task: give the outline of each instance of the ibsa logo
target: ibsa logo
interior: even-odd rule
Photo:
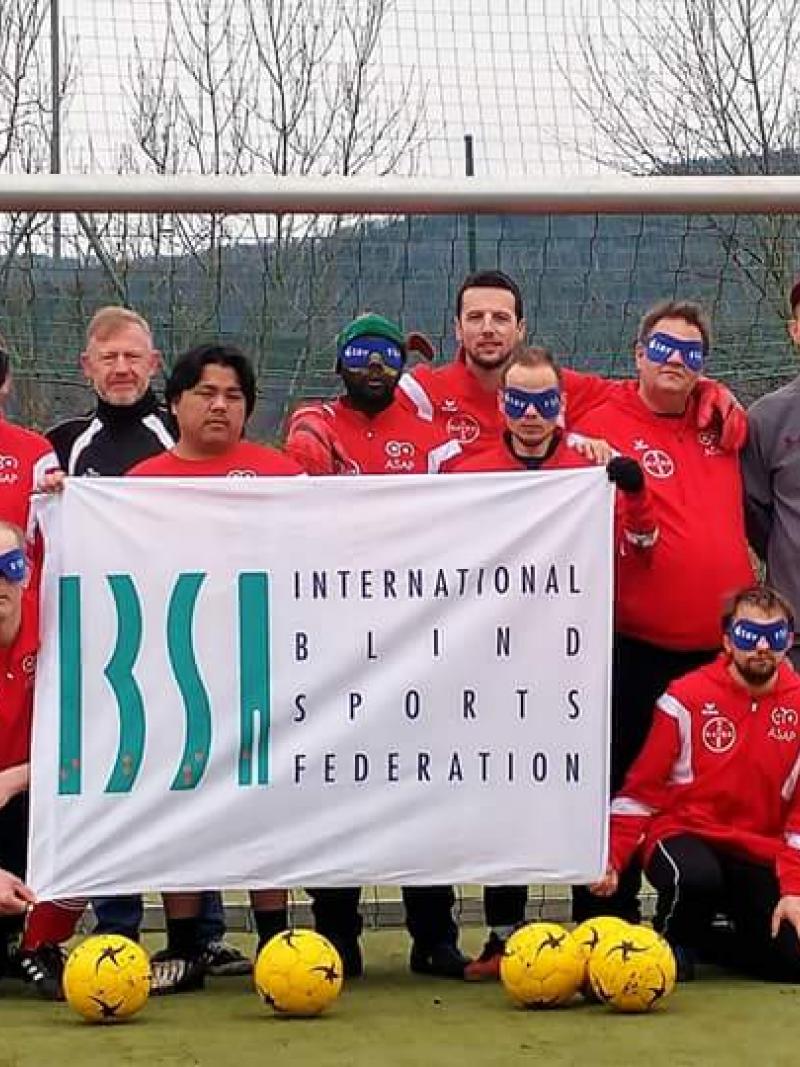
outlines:
[[[415,463],[415,447],[412,442],[391,440],[385,443],[384,450],[387,457],[384,468],[388,473],[410,473],[414,471]]]
[[[0,484],[15,484],[19,479],[19,461],[18,457],[7,454],[0,454]]]
[[[118,749],[105,786],[105,793],[129,793],[134,787],[144,759],[148,734],[146,702],[135,672],[144,638],[163,644],[174,688],[184,708],[184,750],[174,752],[175,770],[170,787],[172,791],[194,790],[203,781],[213,743],[212,696],[207,688],[195,645],[196,619],[204,611],[219,612],[215,599],[203,605],[202,591],[207,575],[202,572],[178,573],[166,598],[160,594],[152,604],[144,600],[132,574],[107,574],[105,584],[112,603],[116,624],[115,645],[103,669],[103,687],[110,687],[118,712]],[[271,689],[269,645],[270,621],[269,573],[265,572],[240,572],[236,579],[236,598],[232,621],[238,621],[238,679],[239,713],[238,785],[242,786],[269,784]],[[59,734],[58,793],[64,796],[82,793],[83,700],[86,669],[81,652],[82,622],[87,616],[81,577],[67,575],[59,579],[58,635],[59,657]],[[169,761],[170,753],[159,751],[158,761]],[[92,606],[97,607],[97,592],[92,593]]]

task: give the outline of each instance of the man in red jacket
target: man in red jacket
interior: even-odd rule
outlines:
[[[358,317],[338,335],[336,369],[345,387],[345,394],[333,400],[305,403],[294,411],[287,427],[286,450],[310,475],[434,473],[446,458],[457,453],[458,449],[442,429],[420,418],[399,400],[396,390],[407,361],[409,341],[395,323],[377,314],[366,314]]]
[[[18,526],[0,520],[0,868],[21,879],[25,877],[28,817],[28,797],[30,738],[36,658],[39,644],[37,598],[28,590],[29,566],[26,558],[24,534]],[[12,944],[22,927],[22,917],[0,917],[0,974],[10,970],[17,972],[16,959],[12,959]]]
[[[178,425],[179,437],[175,446],[136,465],[127,474],[135,476],[227,476],[298,475],[304,473],[297,463],[278,450],[243,440],[245,425],[255,406],[256,387],[254,371],[248,359],[233,345],[211,343],[199,346],[183,354],[174,365],[165,388],[165,399]]]
[[[653,306],[642,319],[636,351],[638,380],[618,384],[613,398],[583,417],[580,428],[586,433],[605,437],[616,450],[639,461],[651,494],[660,533],[651,555],[629,554],[618,560],[613,658],[611,792],[618,790],[628,769],[642,747],[650,725],[654,703],[671,681],[715,658],[719,647],[718,614],[731,595],[753,581],[744,527],[741,477],[737,453],[722,449],[718,433],[697,430],[697,386],[708,355],[711,331],[701,307],[688,301],[669,301]],[[573,917],[577,922],[602,912],[638,921],[638,876],[631,866],[614,897],[601,903],[581,886],[573,891]]]
[[[302,475],[303,471],[293,460],[278,450],[243,440],[246,423],[255,406],[256,392],[255,375],[250,361],[233,345],[212,343],[199,346],[183,354],[175,364],[165,386],[165,399],[178,425],[179,436],[175,447],[138,464],[127,473],[131,476],[162,477],[222,476],[229,477],[291,476]],[[164,903],[167,920],[167,948],[162,955],[161,963],[173,965],[180,982],[179,991],[202,987],[204,974],[203,945],[199,939],[197,920],[201,904],[200,894],[182,893],[165,895]],[[273,936],[288,927],[286,890],[264,889],[250,893],[260,947]],[[165,974],[165,983],[174,989],[175,985]]]
[[[8,422],[0,413],[0,518],[27,531],[31,494],[42,480],[47,472],[58,467],[58,461],[48,440],[36,432]],[[7,400],[11,387],[10,360],[4,339],[0,336],[0,406]]]
[[[786,600],[765,585],[739,591],[723,621],[723,652],[716,661],[675,681],[658,700],[647,742],[612,803],[609,868],[604,879],[591,888],[600,898],[613,891],[635,852],[641,852],[647,876],[658,892],[655,924],[677,951],[680,978],[694,977],[694,961],[709,945],[714,917],[721,912],[730,918],[735,936],[727,958],[732,965],[765,978],[800,981],[800,678],[785,660],[793,638],[794,620]]]
[[[616,533],[618,554],[649,553],[657,542],[658,530],[643,473],[636,459],[612,454],[604,443],[581,440],[582,452],[575,447],[580,439],[563,431],[563,373],[547,348],[518,348],[504,368],[499,398],[505,430],[481,451],[458,457],[445,465],[445,471],[530,471],[581,468],[593,465],[593,460],[584,454],[587,444],[600,453],[600,461],[606,463],[608,477],[620,490],[616,504]],[[484,890],[484,913],[490,934],[480,955],[465,968],[465,979],[472,981],[498,978],[506,939],[525,921],[527,886],[487,886]]]
[[[398,401],[396,389],[411,345],[397,325],[380,315],[368,314],[357,317],[337,338],[337,370],[345,386],[345,395],[334,400],[303,405],[292,414],[287,431],[286,451],[311,475],[338,475],[435,473],[448,458],[459,453],[459,446],[440,429],[423,420]],[[417,886],[402,888],[407,927],[413,941],[409,965],[415,972],[460,979],[469,960],[458,949],[458,929],[451,915],[455,900],[451,886]],[[334,942],[342,956],[346,977],[358,977],[364,969],[359,940],[363,923],[359,913],[360,887],[310,887],[316,929]]]
[[[438,368],[420,363],[400,379],[399,392],[404,401],[420,418],[442,429],[451,438],[458,441],[465,455],[482,449],[503,430],[496,398],[504,369],[514,349],[524,341],[526,332],[522,294],[516,282],[501,270],[472,273],[461,285],[456,299],[455,333],[458,344],[455,360]],[[738,451],[746,441],[746,415],[730,392],[718,383],[704,378],[696,383],[698,405],[693,412],[698,429],[718,432],[722,449]],[[585,414],[602,402],[613,401],[622,383],[566,369],[562,373],[565,424],[569,429],[580,425]]]

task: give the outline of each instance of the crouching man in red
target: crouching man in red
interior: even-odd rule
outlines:
[[[611,806],[610,862],[606,877],[591,890],[600,897],[614,892],[619,876],[637,851],[641,851],[645,872],[658,893],[655,925],[677,952],[679,978],[693,978],[695,961],[714,953],[713,920],[721,912],[729,918],[732,930],[724,963],[769,980],[800,980],[800,678],[785,660],[793,639],[794,621],[787,602],[767,586],[754,586],[737,594],[723,622],[723,652],[716,661],[676,680],[658,701],[648,739]]]

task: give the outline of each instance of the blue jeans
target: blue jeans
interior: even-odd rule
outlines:
[[[91,902],[97,921],[95,933],[117,933],[138,941],[143,915],[143,901],[141,896],[132,895],[95,898]],[[221,894],[215,891],[206,891],[201,894],[201,909],[199,919],[199,939],[203,944],[222,939],[225,934],[224,912]]]

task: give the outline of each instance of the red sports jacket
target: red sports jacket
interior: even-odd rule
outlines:
[[[658,538],[658,528],[647,485],[640,493],[629,493],[617,492],[615,506],[615,527],[619,553],[624,555],[634,550],[651,550]],[[447,473],[486,471],[522,471],[535,475],[536,471],[529,470],[508,447],[505,436],[499,436],[493,445],[473,454],[461,455],[447,462],[442,469]],[[561,435],[555,451],[545,459],[538,470],[574,469],[590,467],[595,465],[579,453],[570,443],[570,435]]]
[[[621,872],[639,848],[646,862],[658,842],[679,834],[691,833],[740,857],[775,866],[783,894],[800,894],[800,678],[787,662],[780,666],[776,687],[768,694],[757,698],[730,676],[727,656],[721,655],[716,661],[677,680],[658,701],[648,739],[611,806],[610,863]]]
[[[497,390],[485,390],[460,355],[452,362],[441,367],[419,364],[401,378],[398,389],[403,404],[421,419],[436,426],[448,437],[458,442],[465,454],[487,448],[502,432],[505,424],[499,409]],[[562,382],[566,401],[564,410],[567,427],[576,427],[585,413],[614,395],[619,383],[588,374],[562,370]]]
[[[664,416],[653,413],[639,398],[637,382],[620,383],[612,401],[599,406],[581,420],[581,432],[606,439],[618,451],[639,460],[652,496],[659,533],[658,541],[651,554],[632,554],[620,562],[615,626],[622,633],[656,645],[679,650],[712,649],[719,645],[720,618],[727,598],[753,581],[753,572],[748,553],[743,514],[742,487],[737,453],[722,451],[714,432],[697,430],[695,404],[691,400],[683,416]]]
[[[212,476],[248,477],[265,476],[290,476],[303,474],[302,470],[292,459],[276,449],[241,440],[233,447],[220,455],[201,460],[189,460],[177,457],[171,449],[141,462],[127,472],[129,476],[156,476],[179,477]]]
[[[286,451],[310,475],[435,473],[447,457],[457,453],[458,448],[440,429],[425,421],[396,401],[377,414],[369,415],[355,407],[344,397],[333,401],[309,403],[297,409],[291,416],[287,431]]]
[[[0,771],[28,762],[30,758],[30,744],[36,662],[39,643],[38,612],[38,596],[32,587],[23,595],[22,621],[19,633],[14,643],[9,648],[0,648]]]
[[[60,465],[48,440],[37,433],[11,423],[0,416],[0,519],[17,524],[24,532],[27,528],[31,493],[47,471],[56,469]]]

